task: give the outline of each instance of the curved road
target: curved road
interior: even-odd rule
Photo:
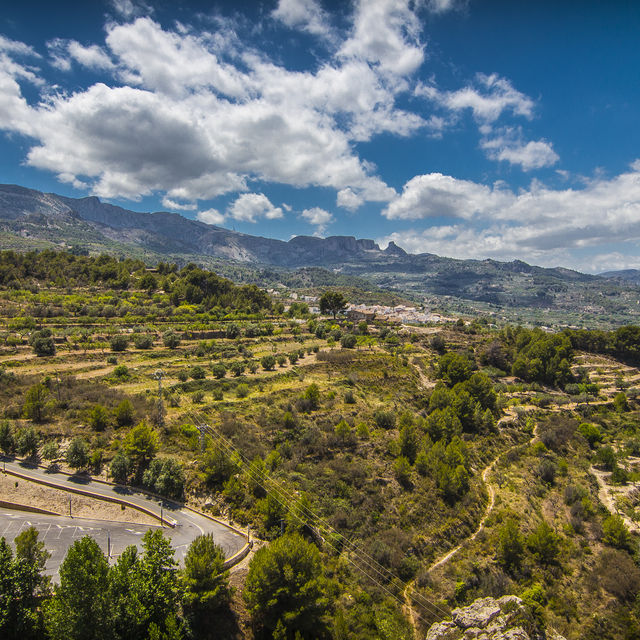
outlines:
[[[176,550],[176,558],[181,565],[188,547],[193,539],[202,533],[212,533],[228,559],[246,544],[246,538],[234,530],[189,509],[178,503],[137,492],[132,489],[96,481],[88,476],[70,476],[66,474],[53,472],[17,461],[2,461],[2,468],[63,489],[77,489],[108,497],[122,499],[145,508],[164,520],[164,532]],[[134,544],[140,548],[142,535],[149,529],[161,528],[160,522],[155,526],[60,516],[45,515],[0,508],[0,537],[4,537],[10,542],[25,528],[32,526],[36,527],[45,546],[52,554],[46,566],[46,573],[55,576],[67,550],[76,539],[86,535],[94,537],[105,553],[110,555],[110,559],[117,558],[128,545]],[[167,526],[167,522],[176,526]]]

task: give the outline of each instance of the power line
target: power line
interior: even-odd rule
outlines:
[[[270,492],[252,473],[248,458],[215,429],[204,421],[195,419],[192,412],[188,412],[194,423],[201,423],[199,428],[203,426],[211,435],[216,437],[218,443],[223,445],[229,453],[235,453],[246,465],[246,472],[249,477],[277,500],[279,504],[288,510],[290,509],[289,501],[296,499],[275,480],[268,476],[264,476],[272,485]],[[365,564],[369,568],[387,581],[400,580],[394,573],[382,565],[354,543],[349,540],[328,523],[309,508],[304,505],[299,505],[296,500],[297,505],[306,516],[316,522],[330,534],[336,534],[347,548],[356,553]],[[418,604],[429,610],[431,614],[440,614],[448,617],[449,613],[418,592],[414,591]],[[348,560],[375,583],[389,593],[391,593],[374,578],[349,559]],[[340,550],[328,540],[324,541],[340,556]],[[204,415],[201,411],[197,413]]]

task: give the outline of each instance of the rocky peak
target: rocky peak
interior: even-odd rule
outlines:
[[[394,241],[390,241],[387,247],[384,251],[388,254],[400,256],[406,256],[407,252],[403,249],[397,245],[396,245]]]

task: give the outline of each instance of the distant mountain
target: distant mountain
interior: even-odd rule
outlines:
[[[636,285],[640,285],[640,270],[636,269],[625,269],[627,270],[610,271],[599,274],[602,277],[613,279]]]
[[[138,247],[161,254],[181,254],[206,256],[242,262],[268,264],[290,267],[323,265],[329,263],[340,263],[355,256],[382,258],[385,254],[373,240],[357,240],[352,237],[331,237],[324,239],[299,235],[288,242],[240,233],[186,218],[178,214],[166,212],[140,213],[102,202],[96,197],[75,199],[41,192],[14,185],[0,185],[0,229],[43,239],[59,240],[55,230],[69,232],[69,226],[75,226],[78,233],[88,232],[91,240],[97,240],[96,233],[107,244],[111,242]],[[387,253],[396,255],[403,251],[392,245]]]
[[[360,277],[380,288],[408,295],[444,310],[462,313],[484,313],[516,321],[555,324],[583,325],[585,317],[603,326],[637,321],[640,316],[639,271],[611,272],[602,277],[584,274],[565,268],[540,268],[520,261],[460,260],[429,254],[410,254],[391,242],[384,251],[372,240],[345,236],[317,237],[297,236],[287,242],[235,232],[168,212],[140,213],[102,202],[96,197],[70,198],[13,185],[0,185],[0,247],[30,248],[52,245],[67,248],[79,246],[93,252],[110,251],[154,260],[195,261],[209,266],[221,264],[237,275],[266,273],[264,267],[287,269],[322,267],[336,274]]]

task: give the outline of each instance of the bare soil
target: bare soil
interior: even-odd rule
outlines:
[[[73,516],[139,524],[157,524],[156,520],[150,516],[130,507],[121,508],[121,505],[68,492],[0,473],[0,499],[6,501],[47,510],[63,515],[69,515],[69,502],[71,498],[71,512]]]

